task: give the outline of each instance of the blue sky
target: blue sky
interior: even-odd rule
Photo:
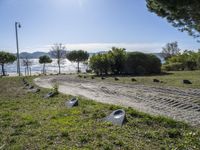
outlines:
[[[123,47],[131,51],[156,52],[160,52],[167,42],[178,41],[180,49],[196,49],[200,48],[200,43],[197,43],[196,40],[184,33],[180,32],[165,20],[147,11],[145,0],[0,0],[0,50],[4,50],[12,52],[16,52],[15,35],[14,22],[17,21],[21,22],[22,27],[19,31],[19,39],[20,51],[25,51],[29,52],[38,51],[49,51],[53,43],[63,43],[68,50],[77,49],[82,49],[90,51],[96,51],[109,50],[112,46]]]

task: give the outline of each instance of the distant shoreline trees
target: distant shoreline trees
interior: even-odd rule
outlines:
[[[0,63],[2,71],[2,75],[5,76],[6,75],[4,65],[7,64],[12,63],[16,60],[16,56],[10,53],[2,51],[0,51]]]
[[[88,60],[89,56],[88,52],[81,50],[74,50],[66,54],[66,58],[70,61],[75,62],[77,62],[77,71],[79,74],[80,70],[80,65],[79,67],[80,62],[84,62],[84,61]]]
[[[63,59],[66,58],[66,54],[65,45],[64,47],[61,43],[59,44],[54,44],[54,47],[53,45],[50,51],[50,54],[52,57],[57,59],[57,61],[59,72],[58,74],[61,74],[61,66],[60,66],[62,62]]]
[[[33,62],[29,59],[27,57],[22,60],[22,65],[25,66],[25,75],[31,75],[31,66]]]
[[[52,60],[49,56],[45,55],[44,56],[40,56],[39,59],[39,63],[42,64],[43,64],[43,74],[46,74],[45,69],[45,64],[47,63],[51,63],[52,61]]]

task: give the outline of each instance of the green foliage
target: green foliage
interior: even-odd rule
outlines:
[[[143,54],[145,53],[137,52],[131,52],[127,54],[126,59],[125,68],[125,72],[127,72],[129,74],[142,74],[142,73],[144,74],[145,73],[145,69],[147,65],[147,55]]]
[[[108,57],[110,61],[110,64],[112,73],[116,74],[120,74],[123,73],[124,69],[124,65],[126,58],[126,52],[124,48],[120,48],[112,47],[112,48],[108,53]]]
[[[12,63],[16,60],[16,56],[10,53],[2,51],[0,51],[0,64],[2,68],[2,75],[5,76],[5,74],[4,65],[8,63]]]
[[[68,53],[67,54],[66,56],[68,60],[72,61],[73,62],[77,62],[78,66],[77,68],[78,70],[76,71],[80,72],[79,64],[80,62],[84,62],[84,61],[88,60],[89,56],[89,55],[86,51],[80,50],[75,50],[73,51],[72,51]]]
[[[171,71],[188,70],[195,70],[200,69],[200,52],[196,52],[190,51],[185,50],[182,54],[179,54],[172,57],[168,59],[164,65],[162,66],[163,70]]]
[[[125,72],[129,74],[143,75],[146,74],[153,74],[160,73],[161,63],[160,59],[153,55],[141,53],[142,52],[129,52],[131,53],[127,53],[126,61],[125,66]]]
[[[90,67],[97,75],[108,74],[108,71],[110,71],[110,61],[107,54],[96,54],[98,55],[93,55],[90,59]]]
[[[153,55],[141,53],[139,52],[130,52],[126,53],[125,50],[125,49],[116,48],[112,48],[112,51],[110,51],[106,54],[101,54],[95,55],[90,58],[90,67],[97,75],[108,74],[108,72],[112,73],[113,74],[133,74],[137,75],[152,74],[156,74],[160,73],[161,69],[161,63],[160,59]]]
[[[45,64],[47,63],[51,63],[52,61],[52,60],[49,56],[45,55],[44,56],[40,56],[39,59],[39,63],[42,64],[43,64],[43,74],[45,74]]]
[[[59,86],[56,82],[53,86],[53,91],[55,94],[59,94],[58,88],[59,90]]]
[[[49,56],[45,55],[44,56],[40,56],[39,58],[39,62],[40,64],[51,63],[52,61],[52,60]]]
[[[185,31],[189,33],[189,35],[193,36],[196,38],[200,36],[199,31],[200,33],[200,18],[199,20],[200,12],[199,10],[200,6],[200,1],[198,0],[146,0],[148,9],[152,12],[163,18],[166,18],[168,21],[170,23],[181,31]]]
[[[176,62],[174,63],[166,64],[162,65],[162,70],[169,71],[179,71],[184,70],[184,66],[183,63]]]

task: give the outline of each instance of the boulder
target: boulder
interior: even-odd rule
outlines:
[[[159,83],[160,81],[157,79],[153,79],[153,82]]]
[[[134,78],[131,79],[132,82],[136,82],[137,80]]]
[[[188,80],[183,80],[183,84],[192,84],[192,82]]]
[[[115,81],[118,81],[120,79],[116,77],[115,76]]]

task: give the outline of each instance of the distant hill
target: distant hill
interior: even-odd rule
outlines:
[[[49,53],[41,52],[36,52],[30,53],[26,52],[22,52],[21,54],[20,52],[20,58],[23,58],[21,59],[26,58],[31,59],[35,58],[39,58],[41,56],[46,55],[50,56]]]

